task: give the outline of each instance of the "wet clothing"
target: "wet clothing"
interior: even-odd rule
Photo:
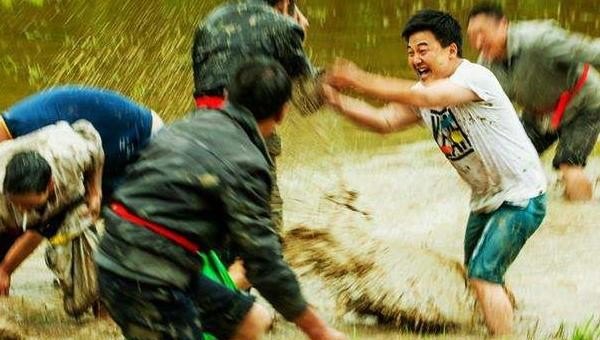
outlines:
[[[600,39],[587,39],[579,35],[569,33],[558,26],[552,21],[524,21],[511,23],[508,28],[507,47],[507,59],[503,61],[488,61],[481,57],[479,62],[490,69],[498,79],[509,98],[523,108],[523,121],[529,136],[540,153],[546,150],[554,141],[558,140],[558,151],[553,163],[556,168],[561,164],[584,165],[598,137],[600,130],[600,76],[596,70],[600,65]],[[584,85],[572,99],[568,105],[558,129],[553,129],[550,123],[552,115],[563,92],[574,88],[584,69],[585,62],[592,66]]]
[[[490,213],[471,213],[468,220],[464,243],[465,263],[469,278],[475,278],[499,284],[504,284],[504,276],[508,268],[516,258],[528,239],[539,227],[545,216],[547,203],[546,194],[524,201],[521,205],[506,202],[498,209]]]
[[[554,157],[552,161],[553,167],[557,169],[562,164],[585,166],[587,162],[587,159],[592,152],[597,142],[600,130],[600,107],[598,110],[588,113],[588,109],[582,109],[581,114],[567,124],[563,125],[556,131],[544,131],[540,129],[534,117],[526,116],[522,118],[523,124],[528,135],[539,154],[550,148],[554,143],[558,142]]]
[[[267,300],[287,319],[293,319],[306,309],[306,303],[300,292],[296,276],[283,260],[279,239],[270,216],[269,199],[272,181],[269,172],[272,165],[257,125],[251,113],[242,108],[227,105],[221,110],[207,110],[194,112],[187,118],[173,124],[159,133],[142,152],[139,160],[129,167],[125,183],[115,192],[114,199],[127,207],[129,211],[144,219],[169,228],[206,250],[230,248],[236,251],[244,260],[248,278]],[[96,260],[100,267],[124,278],[154,285],[171,287],[192,298],[212,294],[201,288],[196,292],[194,285],[202,264],[199,257],[149,230],[121,219],[106,207],[103,211],[106,227]]]
[[[546,189],[546,179],[539,159],[519,120],[514,108],[494,76],[489,70],[479,65],[463,60],[456,70],[449,78],[450,82],[474,92],[481,100],[477,102],[450,107],[428,108],[421,108],[420,113],[423,120],[431,130],[440,149],[472,190],[471,201],[471,210],[475,212],[491,212],[497,209],[505,202],[514,202],[518,204],[544,193]],[[416,87],[424,87],[419,82]]]
[[[4,195],[0,195],[0,232],[9,229],[13,230],[34,229],[46,237],[52,236],[59,227],[50,222],[55,217],[83,199],[86,191],[84,181],[85,174],[96,169],[102,169],[104,158],[100,136],[90,123],[82,120],[70,125],[65,122],[61,122],[48,126],[28,135],[6,142],[0,143],[0,183],[4,183],[5,167],[16,152],[32,150],[37,151],[50,164],[54,188],[45,206],[23,213],[8,201]]]
[[[265,56],[277,60],[284,68],[292,79],[304,77],[313,78],[318,73],[306,56],[303,48],[304,30],[290,18],[279,13],[262,0],[247,0],[240,2],[234,2],[220,6],[205,18],[196,30],[192,52],[195,89],[194,95],[197,101],[200,97],[213,96],[222,96],[239,64],[247,60],[249,56]],[[277,229],[281,231],[283,222],[283,203],[276,180],[276,171],[275,166],[272,171],[274,189],[272,193],[272,215]],[[299,95],[294,95],[295,101],[302,112],[314,112],[318,106],[314,101],[315,94],[301,92],[309,86],[305,84],[297,84],[296,88],[300,90]],[[266,138],[269,154],[274,161],[281,153],[281,138],[275,133]],[[315,80],[305,80],[309,83]]]
[[[6,195],[0,195],[0,219],[1,259],[25,230],[32,230],[51,240],[46,252],[47,265],[52,270],[59,280],[63,295],[65,311],[70,315],[77,316],[88,310],[97,300],[97,291],[95,269],[91,256],[97,242],[96,232],[84,199],[86,191],[84,179],[93,172],[102,170],[104,158],[100,136],[90,123],[83,119],[70,125],[63,121],[56,124],[47,126],[32,133],[0,144],[0,183],[4,182],[6,166],[15,153],[23,151],[36,151],[49,163],[52,173],[53,189],[46,204],[38,208],[23,212],[7,200]]]
[[[430,129],[440,149],[472,190],[471,201],[471,211],[464,240],[465,262],[469,277],[500,284],[504,282],[504,274],[517,256],[526,241],[537,230],[545,215],[545,203],[546,179],[539,159],[518,118],[513,106],[495,77],[488,69],[464,59],[448,80],[451,84],[471,90],[481,100],[451,107],[419,108],[422,119]],[[419,82],[414,86],[424,88],[423,84]]]
[[[147,144],[150,139],[153,126],[160,120],[151,110],[136,103],[130,99],[112,91],[97,88],[78,86],[62,86],[48,89],[26,98],[5,111],[2,116],[5,125],[10,135],[15,138],[25,135],[46,126],[61,121],[72,123],[83,118],[91,123],[101,136],[107,166],[103,173],[103,192],[108,197],[120,180],[126,166],[138,156],[138,152]]]
[[[211,333],[219,339],[229,339],[234,335],[237,328],[254,303],[254,298],[226,289],[211,280],[199,275],[196,278],[194,291],[212,292],[208,295],[190,296],[178,289],[169,286],[149,284],[118,275],[99,267],[99,284],[103,302],[114,320],[119,326],[127,339],[202,339],[203,331]]]
[[[303,76],[311,75],[314,71],[303,50],[304,33],[301,27],[291,19],[278,13],[263,0],[248,0],[241,2],[234,2],[220,6],[206,17],[196,30],[192,52],[195,89],[194,96],[221,95],[230,82],[238,65],[247,60],[249,56],[263,56],[270,57],[278,61],[293,79]]]

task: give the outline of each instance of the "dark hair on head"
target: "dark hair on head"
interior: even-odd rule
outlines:
[[[283,0],[262,0],[266,3],[271,6],[275,6],[280,2]]]
[[[257,57],[241,63],[227,89],[228,99],[232,104],[242,106],[249,110],[258,122],[274,116],[281,111],[284,105],[290,100],[292,93],[292,83],[290,78],[284,68],[276,61],[272,59],[264,57]]]
[[[51,176],[51,169],[48,163],[38,152],[32,151],[23,151],[15,154],[11,159],[6,167],[3,185],[5,194],[28,194],[33,193],[38,194],[44,192],[48,186]]]
[[[495,2],[481,2],[473,6],[468,15],[468,21],[474,17],[482,14],[488,16],[492,17],[499,20],[505,17],[505,15],[502,7],[499,3]]]
[[[445,12],[434,10],[421,10],[414,15],[409,19],[402,32],[402,36],[407,42],[414,33],[425,31],[430,31],[440,43],[443,48],[447,47],[454,42],[457,46],[457,53],[459,57],[462,57],[462,40],[461,27],[458,21],[449,14]]]

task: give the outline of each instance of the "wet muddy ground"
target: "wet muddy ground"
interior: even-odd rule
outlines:
[[[394,254],[402,254],[403,249],[422,249],[439,253],[447,260],[461,261],[463,232],[468,211],[468,189],[429,141],[384,150],[374,155],[347,155],[314,163],[311,167],[283,166],[281,177],[288,227],[304,220],[315,221],[321,198],[328,194],[339,194],[341,186],[359,193],[351,207],[369,216],[359,228],[379,245],[397,250]],[[598,188],[595,202],[583,204],[565,203],[560,196],[561,189],[552,171],[547,169],[551,183],[549,212],[542,226],[527,244],[507,275],[507,282],[516,296],[518,306],[517,317],[518,339],[532,334],[543,339],[564,325],[566,329],[586,322],[600,312],[600,252],[597,246],[600,242],[600,206]],[[43,252],[39,251],[15,273],[10,298],[0,300],[0,329],[12,329],[26,338],[119,339],[119,332],[110,321],[85,318],[74,320],[64,315],[58,289],[53,287],[51,273],[44,267]],[[336,303],[336,292],[313,275],[302,276],[304,290],[309,298],[328,318],[355,339],[411,339],[419,336],[388,325],[377,324],[375,317],[360,317],[353,313],[347,314]],[[270,339],[302,339],[301,335],[288,324],[280,320]],[[460,331],[436,335],[422,335],[428,338],[479,338],[482,334],[477,331]],[[597,177],[600,173],[600,160],[594,159],[588,167],[588,173]],[[432,287],[436,289],[441,299],[446,288]],[[356,248],[365,246],[364,240],[356,239]],[[382,276],[380,284],[394,284]],[[336,233],[344,230],[336,225]],[[390,270],[390,275],[397,275],[396,271]],[[415,268],[426,272],[429,268]],[[0,332],[0,337],[10,334]]]

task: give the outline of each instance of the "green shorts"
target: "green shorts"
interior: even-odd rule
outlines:
[[[545,217],[547,201],[545,193],[529,200],[524,205],[517,205],[506,202],[498,209],[490,213],[471,213],[468,220],[464,243],[465,259],[465,265],[467,269],[469,278],[473,278],[500,284],[504,284],[504,276],[508,268],[513,262],[528,239],[538,228]]]

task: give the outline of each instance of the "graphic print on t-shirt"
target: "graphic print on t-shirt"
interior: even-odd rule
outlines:
[[[434,110],[430,110],[431,115],[433,136],[435,139],[441,150],[449,160],[456,161],[465,157],[474,151],[473,147],[471,142],[458,123],[454,114],[449,108],[445,108],[440,111]]]

